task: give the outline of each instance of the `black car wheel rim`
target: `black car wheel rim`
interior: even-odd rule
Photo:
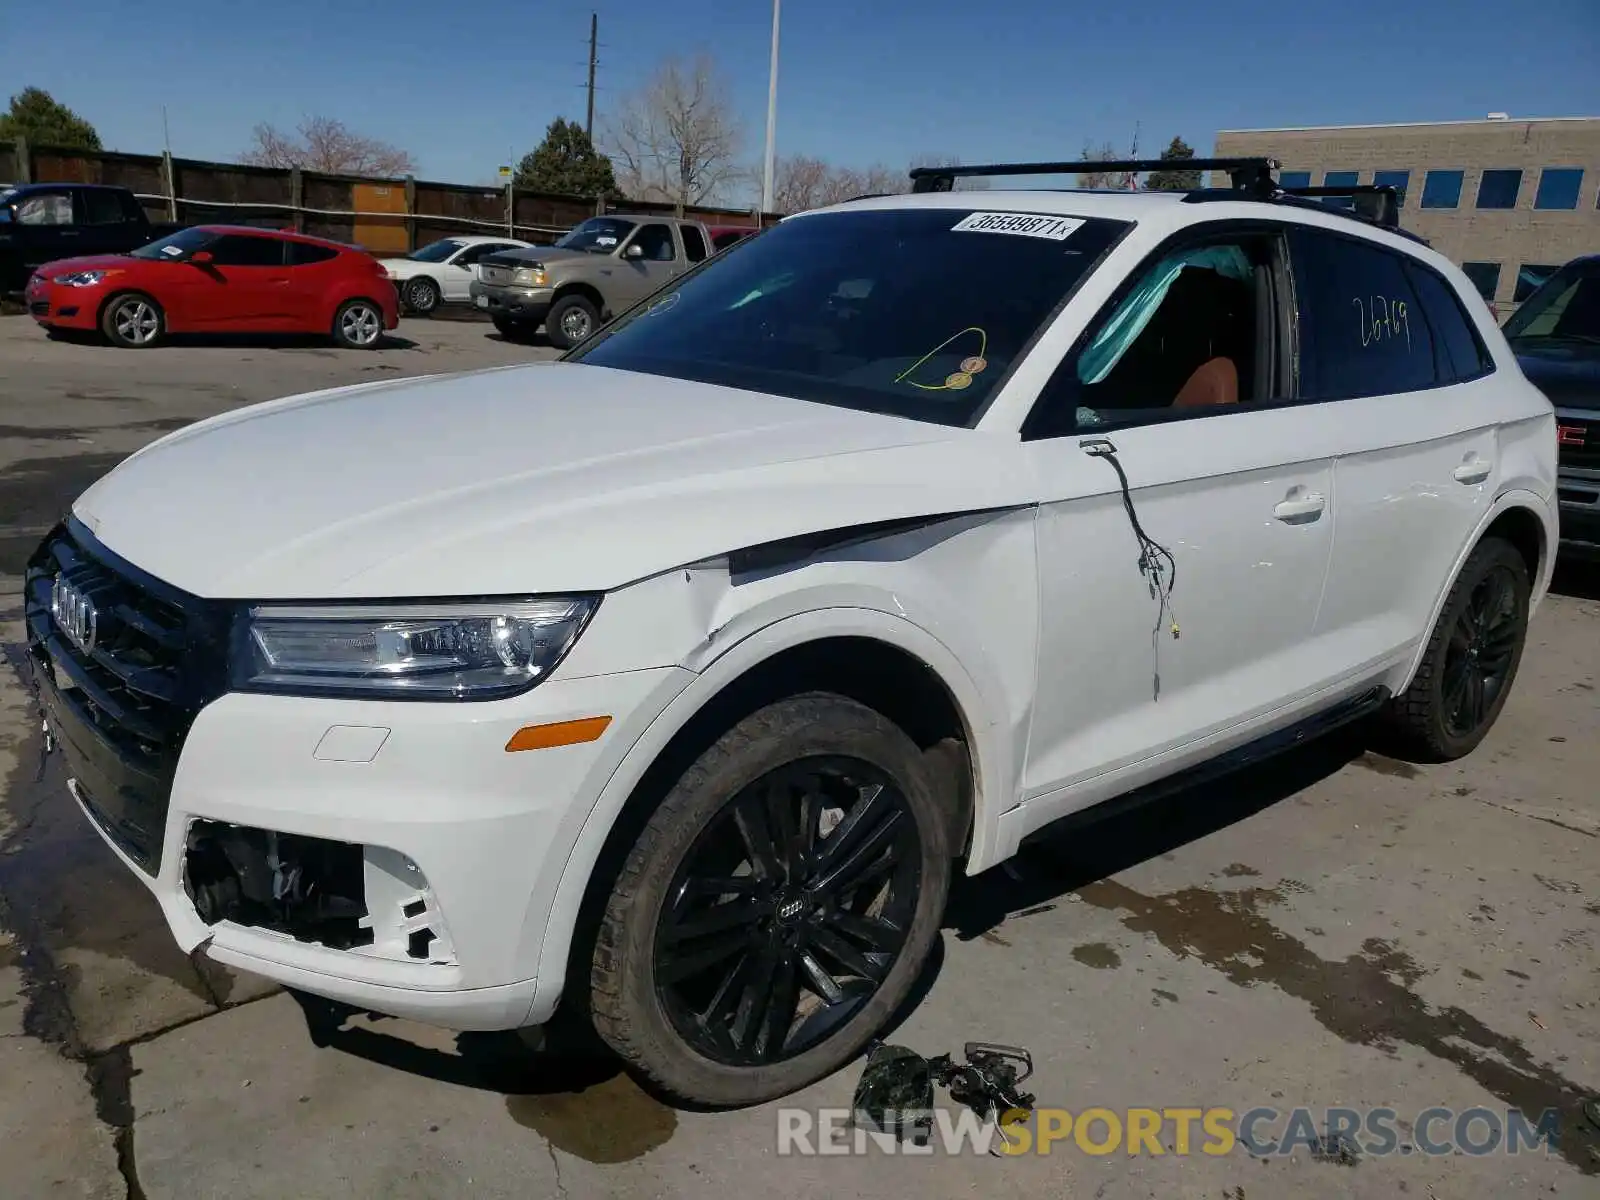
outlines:
[[[669,888],[655,934],[653,971],[657,996],[676,1031],[702,1055],[729,1065],[752,1066],[794,1058],[838,1031],[875,994],[901,954],[916,910],[922,879],[920,844],[914,816],[901,790],[886,773],[860,759],[831,756],[800,759],[768,773],[741,790],[717,813],[690,846]]]
[[[1446,728],[1452,736],[1465,736],[1477,731],[1489,717],[1506,686],[1513,663],[1521,627],[1521,616],[1514,576],[1509,568],[1499,565],[1477,582],[1452,630],[1446,647],[1441,696]]]

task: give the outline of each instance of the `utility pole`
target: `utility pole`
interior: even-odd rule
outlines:
[[[592,145],[595,101],[595,83],[597,63],[597,13],[592,12],[589,45],[587,96],[586,134]]]
[[[762,213],[770,212],[773,204],[775,163],[775,135],[780,15],[781,0],[773,0],[772,30],[765,154],[761,207]]]

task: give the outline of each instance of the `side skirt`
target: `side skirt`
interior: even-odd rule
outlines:
[[[1021,846],[1056,837],[1072,829],[1096,823],[1234,773],[1315,740],[1377,712],[1390,698],[1390,689],[1381,685],[1279,730],[1192,767],[1084,809],[1072,812],[1023,836]]]

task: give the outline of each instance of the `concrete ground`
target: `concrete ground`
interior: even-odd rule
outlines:
[[[37,717],[13,674],[0,667],[0,1192],[5,1197],[560,1196],[852,1196],[918,1194],[934,1199],[1004,1191],[1098,1198],[1412,1196],[1419,1200],[1600,1195],[1600,1133],[1576,1114],[1582,1096],[1600,1091],[1600,763],[1600,579],[1567,571],[1536,620],[1516,692],[1489,741],[1461,764],[1421,769],[1369,752],[1355,736],[1338,737],[1217,785],[1081,829],[956,889],[939,952],[894,1039],[931,1055],[979,1039],[1029,1046],[1039,1104],[1071,1109],[1274,1108],[1259,1133],[1282,1134],[1292,1108],[1312,1109],[1320,1135],[1327,1108],[1393,1109],[1402,1148],[1449,1136],[1454,1121],[1415,1128],[1427,1108],[1561,1111],[1559,1147],[1516,1155],[1380,1153],[1320,1137],[1283,1155],[1179,1153],[1171,1123],[1154,1152],[1092,1154],[1069,1136],[1043,1155],[780,1154],[778,1104],[730,1114],[664,1107],[598,1054],[533,1052],[514,1036],[454,1036],[392,1020],[330,1018],[318,1005],[177,952],[146,892],[107,852],[65,795],[58,763],[43,759]],[[514,362],[550,352],[502,343],[476,322],[405,321],[394,346],[371,354],[269,342],[189,345],[139,353],[47,342],[26,318],[0,318],[0,644],[20,640],[19,571],[40,534],[85,486],[139,445],[190,420],[262,399],[347,382]],[[856,1066],[784,1102],[811,1111],[848,1106]]]

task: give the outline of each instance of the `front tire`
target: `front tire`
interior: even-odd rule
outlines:
[[[335,315],[332,328],[332,338],[340,347],[355,349],[373,349],[380,343],[384,329],[384,314],[376,303],[363,297],[347,301],[339,307]]]
[[[1509,695],[1525,645],[1531,589],[1528,570],[1520,552],[1507,541],[1494,537],[1483,539],[1467,559],[1441,611],[1413,681],[1405,691],[1390,703],[1385,722],[1407,756],[1426,761],[1443,762],[1460,758],[1476,748],[1495,723]]]
[[[559,349],[566,350],[589,337],[600,325],[600,314],[595,305],[584,296],[575,294],[559,298],[552,306],[545,320],[546,335],[553,346]]]
[[[522,343],[530,340],[536,328],[525,322],[517,321],[504,317],[496,316],[492,318],[495,329],[506,341],[514,343]]]
[[[110,343],[121,348],[144,349],[158,344],[166,332],[164,313],[158,302],[143,293],[130,292],[112,296],[102,311],[100,325],[102,333]]]
[[[915,742],[879,713],[838,695],[815,693],[784,699],[745,718],[723,735],[682,775],[643,829],[617,879],[602,918],[591,968],[589,1006],[600,1037],[659,1089],[685,1102],[718,1106],[754,1105],[794,1092],[846,1064],[885,1024],[910,992],[929,955],[944,911],[952,869],[947,820]]]
[[[404,301],[410,311],[420,316],[429,316],[437,309],[442,299],[440,289],[435,281],[426,277],[417,277],[405,284]]]

